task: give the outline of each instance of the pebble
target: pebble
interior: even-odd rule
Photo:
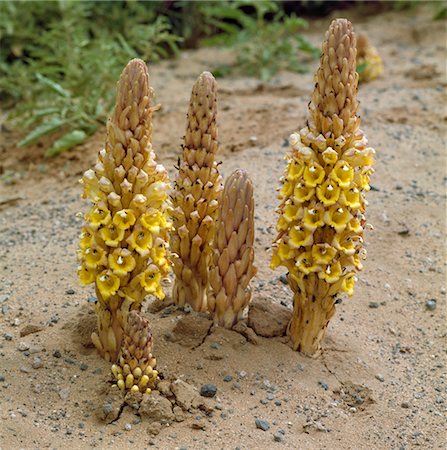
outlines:
[[[209,346],[213,349],[218,349],[220,348],[220,344],[216,342],[214,342]]]
[[[288,280],[286,275],[285,274],[281,274],[279,278],[279,279],[282,283],[286,285],[288,284]]]
[[[4,335],[3,335],[5,340],[10,341],[13,339],[13,335],[9,333],[4,333]]]
[[[426,309],[430,311],[434,311],[435,310],[437,306],[437,303],[436,299],[430,299],[426,301],[425,304]]]
[[[67,400],[70,394],[70,390],[67,386],[67,388],[63,388],[58,392],[59,396],[62,400]]]
[[[276,432],[273,436],[274,441],[277,442],[283,442],[284,440],[284,435],[282,433]]]
[[[127,431],[131,431],[132,427],[133,426],[129,423],[126,423],[124,429]]]
[[[42,367],[43,365],[42,359],[39,357],[34,357],[32,364],[32,366],[34,369],[38,369]]]
[[[240,371],[239,375],[241,378],[245,378],[247,376],[247,372],[242,370],[243,371]]]
[[[88,369],[88,365],[86,363],[82,363],[80,364],[80,368],[83,372],[84,371]]]
[[[75,294],[75,290],[70,288],[71,289],[67,289],[66,292],[67,295],[71,295]]]
[[[318,383],[323,389],[327,391],[329,387],[328,384],[322,381],[319,381]]]
[[[24,366],[22,366],[21,368],[20,366],[20,371],[23,373],[30,373],[30,369]]]
[[[188,304],[185,304],[184,309],[183,307],[184,312],[188,314],[192,312],[193,310],[192,306]]]
[[[204,384],[203,386],[202,384],[200,391],[200,395],[204,397],[212,398],[216,395],[217,391],[217,386],[213,384]]]
[[[375,302],[369,302],[369,308],[374,309],[380,308],[378,307],[380,306],[379,303]]]
[[[17,349],[22,352],[28,350],[29,350],[30,346],[27,342],[22,341],[20,342],[19,343]]]
[[[381,382],[384,382],[385,380],[384,376],[382,374],[378,374],[374,377]]]
[[[402,408],[406,409],[410,408],[410,404],[407,402],[402,402],[401,405]]]
[[[0,382],[4,382],[5,380],[5,376],[0,374]]]
[[[110,414],[113,410],[113,407],[111,403],[104,403],[103,408],[103,413],[106,415]]]
[[[234,378],[230,375],[225,375],[223,379],[226,382],[231,382],[233,379]]]
[[[55,350],[53,353],[53,356],[56,358],[61,358],[61,354],[59,350]]]
[[[267,393],[267,400],[272,400],[274,399],[274,395],[271,393]]]
[[[259,419],[255,419],[255,421],[256,427],[264,431],[267,431],[270,427],[269,423],[265,420]]]

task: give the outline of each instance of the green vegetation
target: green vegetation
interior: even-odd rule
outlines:
[[[181,47],[194,47],[199,44],[227,46],[234,49],[236,56],[235,66],[215,67],[221,76],[234,71],[268,80],[280,69],[303,71],[306,67],[300,56],[314,57],[319,52],[298,32],[308,24],[294,15],[287,16],[281,8],[281,2],[248,0],[235,1],[195,2],[178,1],[171,4],[164,2],[117,1],[59,1],[8,2],[0,2],[0,99],[3,106],[10,109],[9,122],[24,135],[18,146],[27,146],[39,141],[46,136],[46,156],[54,156],[83,142],[100,127],[104,125],[112,106],[115,94],[114,85],[122,69],[131,58],[137,57],[152,62],[175,55]]]

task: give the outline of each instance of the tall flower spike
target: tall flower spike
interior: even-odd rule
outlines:
[[[248,285],[251,279],[256,273],[256,269],[253,264],[254,256],[253,244],[254,240],[254,208],[253,187],[246,171],[236,169],[226,181],[219,210],[216,234],[214,241],[214,254],[210,271],[210,290],[208,294],[208,307],[214,318],[214,322],[223,327],[230,328],[241,318],[245,307],[249,304],[251,297],[251,292]]]
[[[168,236],[170,225],[166,219],[169,211],[168,194],[168,177],[165,168],[156,162],[151,142],[152,123],[151,118],[155,108],[150,104],[153,94],[149,84],[148,69],[143,61],[135,59],[128,63],[121,75],[118,85],[115,109],[107,124],[107,136],[105,149],[101,150],[94,169],[87,170],[81,181],[84,187],[83,198],[90,198],[92,205],[90,212],[86,214],[81,237],[79,256],[80,261],[79,276],[82,284],[96,283],[98,331],[92,334],[92,340],[99,351],[107,360],[116,361],[130,310],[139,310],[145,296],[150,293],[159,298],[165,297],[160,285],[160,280],[167,277],[169,271]]]
[[[158,371],[155,370],[156,364],[156,360],[152,354],[152,347],[153,343],[151,329],[148,321],[138,311],[131,311],[128,315],[128,319],[121,346],[121,350],[117,364],[112,365],[112,370],[117,386],[122,390],[149,394],[155,388],[158,381]]]
[[[188,121],[182,154],[179,160],[178,172],[172,197],[173,203],[173,231],[171,238],[175,278],[172,297],[175,303],[181,306],[189,304],[197,311],[207,311],[208,270],[212,251],[211,246],[214,237],[219,195],[221,191],[221,179],[215,157],[218,149],[216,116],[217,108],[217,84],[211,73],[203,72],[194,84],[187,117]]]
[[[362,268],[360,260],[364,255],[363,242],[363,233],[366,223],[363,215],[366,205],[365,194],[369,189],[369,177],[373,172],[374,150],[368,146],[367,139],[359,128],[360,120],[356,114],[358,106],[357,98],[356,43],[351,23],[345,19],[336,19],[331,24],[322,47],[320,66],[316,75],[316,84],[309,107],[310,119],[307,126],[291,136],[290,141],[292,149],[287,157],[288,161],[283,188],[280,192],[280,215],[277,227],[278,235],[273,246],[272,268],[282,265],[287,268],[289,284],[294,294],[294,312],[287,330],[295,349],[311,356],[318,351],[329,321],[335,312],[335,305],[342,292],[352,296],[356,272]],[[297,205],[303,213],[290,214],[290,205]],[[304,186],[311,186],[310,190],[303,192]]]
[[[357,38],[357,67],[363,66],[363,70],[359,73],[359,80],[362,82],[367,82],[378,78],[383,73],[384,69],[382,60],[376,48],[371,45],[366,35],[361,33]]]

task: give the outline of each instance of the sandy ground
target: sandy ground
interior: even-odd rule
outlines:
[[[214,383],[218,389],[209,411],[179,412],[172,423],[163,424],[158,435],[151,434],[154,425],[126,405],[112,424],[101,420],[110,368],[88,344],[94,316],[91,312],[94,290],[77,286],[75,253],[81,224],[74,213],[87,210],[88,204],[81,201],[78,178],[94,161],[105,137],[101,132],[86,145],[49,162],[41,158],[42,148],[15,149],[13,135],[3,133],[0,152],[2,171],[13,171],[15,184],[1,184],[0,223],[0,449],[65,448],[254,449],[438,449],[446,447],[446,285],[445,242],[446,122],[445,23],[431,21],[431,8],[370,16],[346,12],[357,30],[365,30],[385,60],[386,76],[360,87],[362,126],[379,155],[367,212],[376,230],[367,234],[368,259],[353,298],[340,304],[326,336],[323,356],[312,360],[292,351],[282,338],[260,338],[256,346],[235,332],[211,328],[198,337],[197,346],[172,342],[173,328],[187,313],[173,308],[147,313],[153,325],[159,368],[167,380],[180,379],[198,388],[205,383]],[[237,167],[248,169],[254,182],[256,199],[256,263],[260,271],[253,281],[254,299],[262,298],[291,307],[291,291],[278,279],[282,272],[269,270],[270,246],[275,233],[276,186],[284,168],[285,138],[305,123],[307,103],[313,86],[312,75],[281,73],[269,84],[246,78],[219,79],[219,116],[222,168],[224,176]],[[191,85],[200,71],[210,69],[210,62],[229,57],[225,52],[200,50],[150,68],[153,86],[164,109],[154,117],[154,142],[159,158],[172,174],[179,151]],[[318,44],[329,23],[328,18],[313,23],[310,39]],[[255,427],[255,418],[266,420],[271,428],[265,431]],[[35,325],[39,331],[23,336],[28,325]]]

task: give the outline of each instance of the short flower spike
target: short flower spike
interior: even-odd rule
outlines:
[[[155,370],[156,364],[156,360],[152,354],[152,335],[150,326],[148,320],[143,317],[140,312],[133,310],[128,315],[128,319],[121,345],[121,350],[117,364],[112,365],[112,372],[117,385],[122,391],[138,392],[150,394],[159,380],[157,370]]]
[[[151,142],[151,117],[154,110],[150,103],[153,94],[149,84],[148,69],[143,61],[135,59],[130,61],[122,73],[118,85],[116,105],[114,112],[108,121],[106,147],[99,152],[98,160],[94,168],[86,171],[81,181],[84,187],[84,198],[90,198],[92,205],[91,210],[86,214],[81,236],[79,256],[80,261],[79,274],[81,284],[95,283],[98,300],[96,307],[98,318],[98,331],[92,335],[92,339],[99,352],[108,360],[116,362],[128,316],[130,310],[139,310],[146,294],[153,294],[160,299],[164,297],[160,284],[161,279],[166,278],[169,272],[168,235],[170,225],[167,219],[170,206],[168,200],[168,177],[165,168],[156,162]],[[148,270],[153,275],[152,282],[147,282]]]
[[[211,73],[203,72],[194,84],[188,112],[188,123],[184,140],[183,151],[179,161],[178,173],[172,195],[173,205],[173,230],[171,238],[175,278],[172,295],[174,302],[181,306],[189,304],[197,311],[207,311],[208,270],[212,251],[211,246],[214,237],[219,195],[222,189],[218,166],[215,157],[218,149],[216,116],[217,108],[217,84]]]
[[[361,33],[357,38],[357,66],[363,68],[359,75],[359,81],[366,82],[376,79],[384,72],[384,66],[382,60],[376,48],[371,45],[366,35]]]
[[[214,254],[210,271],[210,290],[208,294],[208,307],[214,318],[214,322],[223,327],[230,328],[241,318],[245,307],[249,304],[251,297],[251,292],[249,288],[249,282],[256,273],[256,269],[253,264],[254,256],[254,208],[253,187],[247,173],[242,170],[236,170],[226,181],[220,205],[216,234],[214,242]]]
[[[366,222],[363,214],[366,206],[365,194],[369,189],[369,177],[373,172],[374,150],[368,146],[367,139],[359,128],[357,93],[358,77],[356,70],[356,42],[351,23],[345,19],[336,19],[331,24],[322,47],[320,66],[316,75],[316,84],[309,107],[310,116],[308,126],[293,134],[290,139],[292,150],[287,157],[288,163],[279,197],[281,202],[277,227],[278,235],[273,246],[272,268],[282,265],[288,270],[289,284],[294,294],[294,312],[287,330],[294,349],[311,356],[318,351],[329,321],[335,312],[336,299],[343,293],[352,295],[356,278],[354,274],[362,268],[360,260],[364,256],[363,241],[363,232]]]

